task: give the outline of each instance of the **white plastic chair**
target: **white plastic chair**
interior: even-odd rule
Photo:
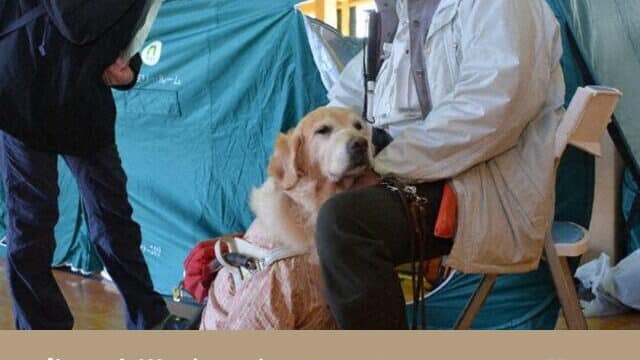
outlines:
[[[601,156],[601,140],[608,125],[611,121],[611,117],[622,94],[618,89],[598,86],[590,86],[584,88],[580,87],[576,92],[556,133],[555,149],[556,163],[557,164],[569,143],[596,156]],[[554,222],[551,229],[551,235],[545,242],[544,248],[545,256],[547,260],[568,329],[573,330],[587,330],[587,324],[581,309],[573,280],[573,276],[568,264],[567,258],[581,256],[588,250],[589,238],[588,230],[577,224],[570,222]],[[484,274],[480,283],[455,324],[454,329],[469,329],[495,284],[498,274]]]

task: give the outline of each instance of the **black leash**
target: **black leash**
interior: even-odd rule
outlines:
[[[427,231],[425,222],[426,216],[426,206],[430,201],[426,198],[418,195],[416,186],[402,184],[397,180],[393,178],[386,178],[381,182],[385,187],[398,195],[406,212],[408,220],[409,233],[413,236],[410,242],[412,281],[413,303],[412,305],[413,313],[411,328],[413,330],[418,329],[418,318],[420,318],[420,329],[426,329],[426,309],[424,301],[425,295],[425,288],[424,284],[425,280],[424,268],[427,243],[430,238],[425,231]]]

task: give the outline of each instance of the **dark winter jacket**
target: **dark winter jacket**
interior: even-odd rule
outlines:
[[[141,21],[146,0],[0,0],[0,32],[28,11],[43,4],[46,13],[20,29],[0,38],[0,129],[10,134],[38,150],[72,154],[90,153],[114,142],[115,105],[110,88],[102,82],[102,72],[116,60],[122,50],[128,45]],[[139,59],[131,64],[139,69]]]

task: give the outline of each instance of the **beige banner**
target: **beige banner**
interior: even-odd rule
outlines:
[[[541,332],[452,332],[387,332],[383,331],[367,332],[148,332],[94,331],[50,332],[0,332],[0,359],[8,360],[272,360],[383,359],[387,360],[404,359],[441,359],[452,360],[463,359],[520,360],[580,360],[639,359],[640,355],[637,344],[640,339],[640,332],[606,331],[573,332],[565,331]]]

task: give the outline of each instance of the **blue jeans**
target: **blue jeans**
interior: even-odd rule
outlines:
[[[57,154],[35,151],[27,145],[5,133],[0,133],[0,168],[5,186],[8,217],[7,232],[8,251],[7,255],[9,283],[12,296],[16,329],[71,329],[73,325],[73,316],[51,272],[51,264],[55,246],[54,227],[58,219],[58,185]],[[132,220],[132,209],[128,201],[126,189],[126,179],[116,146],[114,144],[97,152],[83,156],[62,155],[75,178],[87,216],[89,231],[96,250],[107,270],[122,294],[126,309],[126,325],[128,329],[148,329],[160,324],[169,313],[164,300],[154,290],[148,269],[140,249],[141,237],[139,225]]]

